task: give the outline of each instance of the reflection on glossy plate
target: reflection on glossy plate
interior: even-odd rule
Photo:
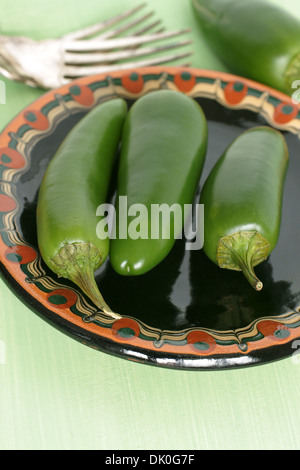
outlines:
[[[4,278],[16,294],[41,317],[62,331],[83,343],[104,352],[138,362],[172,368],[196,370],[229,368],[255,365],[293,356],[300,350],[300,227],[299,219],[300,131],[300,107],[292,103],[289,97],[262,85],[233,75],[212,71],[174,67],[153,67],[84,78],[45,94],[20,113],[0,135],[0,215],[1,231],[0,246],[1,270]],[[101,315],[90,301],[70,282],[55,276],[42,261],[37,247],[35,213],[39,184],[49,161],[68,132],[87,111],[102,101],[121,96],[131,104],[142,95],[163,88],[177,90],[191,96],[201,104],[208,119],[209,137],[207,160],[199,186],[199,190],[216,160],[232,140],[244,130],[257,125],[269,125],[284,132],[290,152],[290,160],[285,189],[281,232],[277,246],[268,259],[257,267],[257,273],[264,283],[263,292],[254,291],[240,273],[222,270],[207,259],[203,251],[185,251],[185,239],[177,241],[173,250],[163,262],[148,274],[135,278],[123,278],[113,271],[108,260],[96,274],[96,279],[105,298],[112,308],[123,315],[123,319],[113,320]],[[109,198],[114,198],[116,179],[115,170]]]

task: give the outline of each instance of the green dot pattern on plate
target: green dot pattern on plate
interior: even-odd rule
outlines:
[[[244,89],[244,87],[243,83],[239,82],[236,82],[233,87],[235,91],[240,92]]]
[[[289,330],[288,330],[284,328],[280,328],[275,331],[274,336],[278,338],[279,339],[283,339],[287,338],[290,334]]]
[[[76,85],[74,85],[70,87],[70,90],[71,94],[76,95],[74,96],[79,96],[81,92],[80,87]]]
[[[287,115],[291,114],[293,112],[294,108],[292,106],[286,105],[282,107],[282,112]]]
[[[207,343],[203,342],[197,342],[193,344],[194,347],[200,351],[205,351],[209,349],[209,345]]]
[[[2,154],[1,157],[1,163],[6,164],[10,163],[12,162],[12,158],[5,154]]]
[[[190,73],[185,71],[185,73],[184,71],[181,75],[181,79],[185,81],[189,81],[191,79],[191,75]]]
[[[133,72],[130,76],[131,81],[138,81],[139,77],[139,75],[135,72]]]
[[[48,301],[53,304],[56,305],[61,305],[66,303],[67,301],[67,300],[64,296],[60,295],[52,295],[48,297]]]
[[[22,261],[22,257],[19,254],[15,253],[10,253],[6,254],[7,261],[8,260],[12,262],[20,262]]]
[[[123,328],[120,328],[118,331],[118,335],[124,338],[130,338],[136,335],[133,329],[126,327]]]
[[[32,112],[30,112],[30,111],[26,113],[26,118],[29,122],[33,122],[32,123],[36,121],[37,119],[36,115]]]

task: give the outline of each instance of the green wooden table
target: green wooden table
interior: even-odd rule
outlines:
[[[169,450],[226,449],[296,449],[300,447],[300,361],[291,358],[258,367],[235,370],[198,372],[169,370],[133,363],[101,353],[80,344],[50,326],[36,315],[13,294],[4,282],[0,279],[0,449],[87,449],[113,450],[142,449]],[[76,0],[33,0],[29,2],[1,0],[1,32],[40,38],[55,36],[109,17],[137,4],[139,0],[87,0],[83,2]],[[191,60],[193,66],[218,70],[226,70],[206,47],[196,26],[189,0],[148,0],[149,9],[155,10],[155,17],[161,19],[167,29],[191,27],[194,53]],[[18,112],[43,92],[5,80],[6,90],[6,104],[0,104],[0,128],[4,127]],[[300,17],[298,0],[285,0],[285,7]],[[280,0],[272,0],[279,5]]]

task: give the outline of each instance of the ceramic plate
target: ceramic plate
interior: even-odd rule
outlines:
[[[104,352],[134,361],[165,367],[195,370],[233,368],[265,363],[297,354],[300,344],[300,225],[299,221],[300,129],[300,107],[285,95],[252,81],[228,74],[204,70],[173,67],[154,67],[85,78],[45,94],[20,113],[0,135],[0,217],[1,229],[0,250],[2,274],[15,293],[38,314],[52,325],[83,343]],[[210,170],[229,143],[243,131],[256,125],[269,125],[283,132],[290,150],[290,160],[285,189],[281,230],[278,244],[268,259],[255,269],[265,288],[258,293],[247,284],[241,273],[221,269],[208,260],[202,250],[186,251],[184,239],[178,240],[168,257],[148,274],[134,278],[124,278],[113,271],[108,260],[96,274],[96,279],[105,298],[112,309],[122,314],[123,318],[116,320],[110,319],[98,312],[94,305],[71,282],[57,277],[46,266],[42,260],[37,246],[35,213],[38,189],[47,164],[70,129],[92,108],[101,102],[119,96],[125,98],[130,105],[144,94],[163,88],[176,90],[192,97],[201,104],[208,120],[209,136],[207,159],[199,186],[199,192]],[[116,171],[113,178],[110,197],[114,194]]]

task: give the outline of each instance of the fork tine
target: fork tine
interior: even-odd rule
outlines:
[[[85,28],[68,33],[63,36],[63,39],[74,40],[79,39],[83,39],[104,30],[108,27],[113,25],[123,20],[132,15],[146,6],[146,3],[142,3],[136,7],[120,14],[116,16],[102,22],[86,27]]]
[[[84,40],[79,40],[75,41],[69,40],[65,40],[63,43],[65,51],[83,52],[92,51],[104,51],[111,50],[115,48],[122,48],[136,46],[159,40],[166,39],[181,35],[190,32],[190,28],[177,31],[150,34],[145,36],[130,36],[119,38],[114,38],[103,41],[101,40],[94,40],[92,39],[88,41]]]
[[[141,29],[140,29],[133,34],[136,36],[141,35],[150,30],[151,29],[156,28],[156,26],[160,26],[162,21],[158,20],[154,22],[153,23],[146,26]],[[161,25],[160,29],[156,30],[156,32],[163,32],[164,30],[164,29]]]
[[[63,76],[68,78],[73,79],[85,76],[96,75],[102,73],[109,73],[114,71],[131,69],[132,68],[137,68],[168,63],[190,56],[193,53],[189,52],[188,53],[176,54],[165,56],[159,58],[155,58],[133,62],[129,62],[121,64],[108,65],[96,66],[85,66],[81,67],[71,66],[66,66],[64,70]]]
[[[119,27],[108,31],[93,38],[94,39],[106,39],[114,37],[124,32],[129,30],[135,26],[143,22],[153,16],[153,12],[151,12],[131,21]]]
[[[162,52],[168,50],[185,46],[192,43],[192,40],[181,41],[181,42],[165,44],[161,46],[151,47],[144,47],[137,49],[128,49],[120,50],[113,52],[109,52],[105,53],[97,52],[84,53],[80,52],[79,53],[67,52],[64,55],[64,60],[65,64],[72,65],[70,64],[85,65],[92,64],[96,65],[111,63],[116,62],[121,60],[132,59],[153,54]]]
[[[162,21],[158,20],[154,22],[150,24],[149,24],[138,30],[133,33],[133,36],[139,36],[144,34],[150,30],[155,28],[154,33],[159,33],[165,31],[165,29],[161,26],[161,22]],[[139,45],[135,45],[133,46],[127,47],[126,50],[132,50],[136,49],[140,47]],[[158,26],[160,26],[160,28],[156,28]]]

